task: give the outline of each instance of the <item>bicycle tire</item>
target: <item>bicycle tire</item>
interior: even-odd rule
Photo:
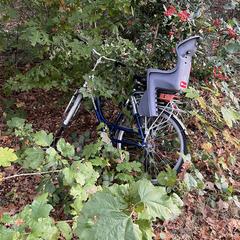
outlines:
[[[137,149],[138,157],[138,159],[142,160],[144,167],[145,172],[147,172],[151,177],[153,183],[155,184],[157,183],[157,179],[156,179],[159,172],[165,170],[167,165],[168,165],[178,173],[181,171],[181,167],[183,163],[183,155],[187,155],[187,138],[184,126],[180,120],[175,116],[174,115],[164,111],[159,119],[165,119],[167,124],[172,128],[174,129],[177,134],[177,137],[179,141],[179,150],[175,152],[178,156],[178,158],[174,160],[171,164],[162,163],[157,165],[159,167],[156,169],[152,169],[152,166],[149,165],[149,160],[151,164],[151,162],[146,154],[146,151],[148,151],[147,147],[140,150],[140,149],[135,147],[135,152]],[[123,141],[127,139],[129,140],[129,136],[126,135],[129,134],[123,131],[118,131],[117,135],[117,139],[121,141]],[[131,158],[133,147],[124,146],[122,143],[118,143],[116,147],[121,149],[125,147],[125,150],[129,151],[130,155],[130,159]],[[138,137],[136,133],[134,139],[134,134],[132,134],[131,140],[139,142],[140,140],[139,135]],[[148,117],[147,116],[147,121],[152,121],[156,120],[156,118]],[[167,131],[165,131],[160,132],[163,133]],[[162,139],[162,140],[166,141],[167,139],[166,140]],[[149,141],[149,139],[146,140]],[[155,173],[152,172],[154,171]]]

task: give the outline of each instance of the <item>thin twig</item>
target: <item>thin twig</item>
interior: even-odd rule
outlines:
[[[156,27],[156,29],[154,35],[154,42],[156,40],[158,33],[160,24],[158,23]]]
[[[18,174],[6,177],[3,178],[2,181],[18,177],[32,176],[36,175],[40,175],[52,173],[56,173],[61,171],[63,170],[54,170],[52,171],[40,172],[28,173]]]

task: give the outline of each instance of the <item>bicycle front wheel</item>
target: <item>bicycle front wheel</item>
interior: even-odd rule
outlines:
[[[153,183],[157,182],[156,178],[161,171],[165,170],[167,166],[169,166],[179,172],[183,163],[183,155],[187,155],[187,149],[186,134],[183,125],[174,115],[167,112],[163,112],[160,116],[156,117],[142,117],[142,128],[145,133],[146,137],[145,138],[146,146],[141,149],[131,146],[124,146],[123,143],[118,143],[117,147],[127,150],[130,154],[130,158],[133,160],[140,160],[144,164],[144,168],[146,172],[150,175]],[[123,131],[119,131],[117,139],[124,142],[131,141],[139,142],[140,140],[138,134],[130,134]]]

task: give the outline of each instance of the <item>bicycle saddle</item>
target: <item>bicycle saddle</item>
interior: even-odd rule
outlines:
[[[143,116],[157,116],[157,107],[156,103],[157,99],[156,92],[157,89],[161,89],[164,91],[174,92],[178,92],[186,88],[188,84],[190,74],[192,57],[197,49],[197,42],[200,37],[198,36],[193,36],[181,42],[176,46],[177,58],[177,63],[175,68],[171,70],[167,70],[153,69],[151,68],[147,70],[147,90],[145,91],[138,107],[139,114]]]

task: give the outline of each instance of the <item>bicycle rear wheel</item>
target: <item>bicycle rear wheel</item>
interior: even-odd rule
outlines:
[[[117,147],[127,150],[130,154],[130,158],[133,160],[140,160],[144,165],[145,170],[151,177],[153,183],[157,183],[157,177],[160,172],[166,169],[168,165],[173,169],[179,172],[183,163],[183,155],[187,155],[187,147],[186,136],[185,131],[183,125],[174,115],[167,112],[163,112],[160,116],[156,117],[142,117],[142,127],[145,132],[146,136],[146,146],[141,149],[137,147],[131,146],[124,146],[123,143],[118,143]],[[117,139],[121,141],[127,141],[129,140],[139,142],[141,140],[137,134],[130,134],[123,131],[119,131],[117,135]],[[134,126],[128,120],[128,125],[134,128]]]

